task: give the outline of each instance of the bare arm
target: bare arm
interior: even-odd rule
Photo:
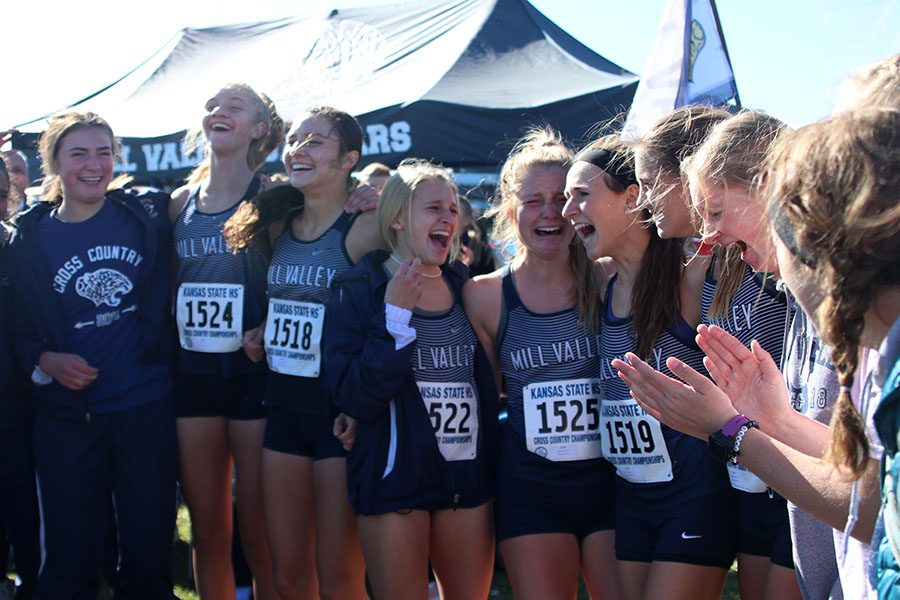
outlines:
[[[762,431],[777,440],[809,456],[823,457],[831,433],[827,426],[805,416],[793,409],[788,398],[788,392],[781,373],[771,356],[754,340],[749,349],[736,338],[718,326],[701,325],[698,329],[697,342],[707,355],[704,364],[715,382],[728,396],[738,411],[758,421]]]
[[[487,355],[495,376],[495,382],[499,391],[501,384],[501,378],[498,364],[496,344],[500,315],[501,290],[500,277],[495,274],[489,274],[466,282],[463,288],[463,302],[467,315],[478,338]]]
[[[853,481],[846,472],[818,457],[810,456],[773,438],[762,431],[750,430],[742,439],[739,462],[782,495],[807,512],[833,527],[843,530],[846,524]],[[630,388],[633,397],[654,417],[673,428],[703,440],[739,412],[730,398],[712,382],[677,359],[669,358],[666,364],[684,383],[663,375],[632,354],[627,354],[629,364],[622,361],[613,361],[613,365]],[[879,506],[878,467],[873,461],[861,480],[860,487],[861,501],[857,524],[851,534],[866,543],[870,541]]]
[[[739,462],[762,479],[767,485],[811,515],[838,530],[842,530],[846,527],[853,481],[848,472],[820,458],[808,456],[758,431],[749,430],[742,441]],[[857,524],[851,532],[852,536],[865,543],[870,543],[880,504],[879,463],[871,459],[860,481],[859,491],[860,501]]]
[[[189,186],[183,186],[176,189],[171,195],[171,200],[169,204],[169,216],[170,222],[174,224],[185,205],[189,196],[190,190]]]
[[[369,211],[361,214],[357,217],[347,235],[346,240],[346,246],[347,252],[351,260],[355,263],[361,258],[369,252],[378,249],[388,249],[382,238],[378,227],[377,216],[375,212]]]

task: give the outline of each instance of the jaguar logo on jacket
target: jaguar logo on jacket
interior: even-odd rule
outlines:
[[[133,290],[133,285],[127,277],[117,270],[105,268],[83,274],[77,279],[75,289],[78,295],[92,301],[98,308],[102,303],[111,307],[117,307],[121,301],[121,297]]]

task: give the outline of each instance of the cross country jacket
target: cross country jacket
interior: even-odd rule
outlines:
[[[31,373],[43,352],[72,352],[66,345],[60,305],[52,293],[52,278],[38,242],[37,225],[39,219],[51,211],[55,204],[41,201],[19,217],[8,249],[10,277],[15,305],[21,314],[14,320],[12,331],[17,358],[27,373]],[[156,191],[115,190],[107,193],[107,199],[122,206],[141,223],[145,232],[145,264],[138,287],[140,294],[136,313],[139,320],[146,363],[169,362],[173,348],[174,332],[171,313],[172,236],[168,212],[169,195]],[[55,384],[31,387],[34,409],[59,418],[84,420],[91,413],[79,393]]]
[[[358,515],[373,515],[445,502],[449,505],[467,501],[459,498],[456,485],[439,450],[429,417],[415,381],[410,362],[415,343],[395,351],[395,340],[386,329],[384,295],[389,278],[382,265],[389,255],[381,250],[368,254],[338,281],[326,313],[324,344],[326,381],[336,407],[359,422],[355,442],[347,460],[348,485],[351,504]],[[493,476],[498,440],[498,397],[492,371],[483,348],[478,344],[475,356],[475,376],[480,402],[477,460],[486,480],[485,501],[493,496]],[[458,264],[441,268],[456,299],[466,279],[465,267]]]

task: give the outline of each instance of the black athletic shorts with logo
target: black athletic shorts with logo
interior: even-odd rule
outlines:
[[[665,561],[726,568],[731,566],[736,555],[738,535],[737,500],[735,491],[729,490],[692,498],[676,506],[642,507],[632,502],[620,492],[617,496],[616,511],[616,555],[618,560],[641,562]]]

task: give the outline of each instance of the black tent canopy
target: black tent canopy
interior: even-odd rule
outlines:
[[[201,156],[187,151],[181,143],[185,129],[198,125],[205,101],[226,82],[243,81],[270,96],[286,120],[312,105],[331,105],[358,116],[366,134],[362,164],[378,161],[393,165],[409,155],[431,159],[455,168],[493,168],[502,161],[509,146],[529,125],[550,124],[574,141],[583,140],[594,125],[628,108],[638,77],[603,58],[560,29],[525,0],[418,0],[407,3],[332,11],[319,17],[292,18],[204,29],[184,29],[161,50],[119,80],[74,105],[104,115],[123,140],[123,159],[118,169],[134,174],[138,180],[172,180],[184,176]],[[43,118],[24,125],[24,131],[41,131]],[[268,158],[271,170],[280,168],[277,151]]]

